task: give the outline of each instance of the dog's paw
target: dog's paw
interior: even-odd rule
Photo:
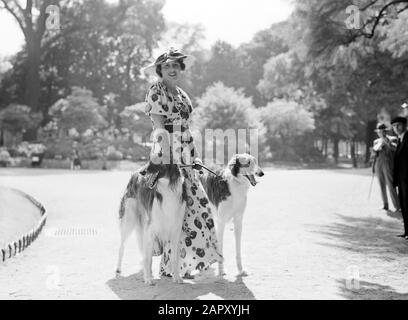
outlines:
[[[117,269],[115,272],[116,278],[120,278],[121,276],[121,270]]]
[[[183,284],[184,282],[180,276],[179,276],[174,277],[173,275],[173,282],[179,284]]]
[[[150,279],[145,279],[144,281],[146,285],[153,286],[154,285],[153,280],[152,278],[148,278]]]
[[[227,275],[226,274],[224,271],[220,271],[219,273],[218,271],[218,277],[220,278],[222,278]]]

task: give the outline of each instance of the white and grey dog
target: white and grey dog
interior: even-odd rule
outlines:
[[[179,265],[180,251],[179,246],[186,203],[184,178],[178,166],[174,164],[162,165],[155,165],[151,162],[147,168],[147,172],[159,172],[154,187],[148,185],[147,179],[139,173],[135,173],[131,178],[127,186],[125,194],[122,198],[119,212],[121,239],[116,275],[121,275],[121,268],[125,242],[128,238],[132,231],[136,230],[139,246],[143,256],[143,264],[144,280],[146,284],[152,284],[152,258],[155,241],[163,244],[170,240],[171,246],[170,261],[172,269],[172,274],[174,282],[179,283],[183,282],[179,273]]]
[[[238,275],[243,276],[247,275],[242,266],[241,247],[242,228],[243,218],[247,203],[247,195],[250,185],[255,186],[257,183],[255,175],[262,177],[264,173],[257,163],[256,158],[248,154],[238,154],[232,158],[225,169],[220,168],[216,169],[217,176],[207,173],[201,177],[202,184],[216,213],[215,217],[217,236],[219,244],[219,251],[223,255],[223,239],[226,223],[232,220],[234,225],[234,230],[236,249],[236,262],[238,270]],[[224,276],[224,267],[223,262],[219,262],[219,275]]]

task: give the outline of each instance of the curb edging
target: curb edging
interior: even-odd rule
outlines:
[[[28,232],[21,235],[18,239],[7,244],[4,248],[0,248],[0,262],[4,262],[9,259],[10,259],[23,251],[33,243],[37,238],[41,232],[46,222],[47,216],[46,210],[42,204],[35,199],[29,195],[21,191],[16,189],[12,189],[33,203],[41,212],[41,218],[37,225]]]

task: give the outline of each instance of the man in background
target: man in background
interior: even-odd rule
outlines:
[[[389,211],[389,206],[387,192],[387,186],[394,207],[397,212],[400,208],[397,191],[393,184],[393,176],[394,158],[397,145],[397,138],[387,135],[387,126],[382,123],[377,124],[376,132],[379,138],[374,141],[373,150],[375,153],[375,157],[373,169],[377,176],[380,186],[383,203],[383,209]]]
[[[391,123],[394,131],[398,137],[398,142],[394,160],[393,181],[394,187],[398,188],[397,189],[400,202],[404,226],[404,234],[398,236],[408,239],[408,135],[406,134],[407,128],[407,119],[403,117],[398,117],[393,119]]]

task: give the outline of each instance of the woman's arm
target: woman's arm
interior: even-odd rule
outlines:
[[[170,145],[170,136],[168,132],[164,126],[164,116],[155,114],[151,114],[151,118],[153,122],[154,130],[152,133],[152,139],[151,139],[154,144],[151,155],[151,161],[156,164],[170,164],[170,154],[171,150]]]

